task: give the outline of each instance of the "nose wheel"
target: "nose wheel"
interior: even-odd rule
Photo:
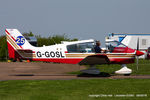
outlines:
[[[125,65],[127,64],[122,64],[121,66],[123,67],[119,70],[115,71],[115,74],[119,74],[123,75],[128,76],[132,73],[132,69],[130,69]]]

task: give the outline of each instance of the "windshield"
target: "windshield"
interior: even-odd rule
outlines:
[[[94,49],[94,42],[88,42],[86,43],[81,43],[70,45],[67,46],[67,49],[69,53],[85,53],[85,52],[89,53],[94,52],[93,47]]]
[[[117,41],[108,41],[110,42],[106,42],[106,47],[109,51],[113,51],[115,47],[128,47],[123,44]]]

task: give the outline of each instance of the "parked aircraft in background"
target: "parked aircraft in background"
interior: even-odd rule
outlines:
[[[95,53],[94,51],[95,41],[92,39],[79,41],[67,42],[62,42],[61,44],[57,44],[48,46],[38,47],[32,46],[25,38],[17,29],[6,29],[5,32],[6,32],[7,42],[8,47],[9,59],[17,60],[18,59],[23,60],[42,61],[49,62],[62,63],[75,64],[86,65],[90,65],[92,66],[98,64],[121,64],[123,68],[119,69],[121,70],[116,71],[117,74],[129,74],[133,71],[131,69],[127,68],[126,64],[134,63],[135,57],[135,56],[139,56],[144,54],[143,53],[137,50],[132,49],[117,41],[107,41],[106,45],[107,49],[107,52],[103,53]],[[92,74],[98,74],[100,73],[99,70],[95,69],[87,69],[89,70],[84,70],[81,72]]]

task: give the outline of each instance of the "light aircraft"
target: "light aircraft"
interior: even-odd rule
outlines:
[[[6,32],[7,42],[8,47],[9,59],[15,59],[13,60],[20,59],[25,60],[40,61],[49,62],[62,63],[75,64],[86,65],[90,65],[92,66],[98,64],[118,64],[122,65],[123,68],[115,72],[118,74],[129,74],[133,71],[131,69],[127,68],[126,64],[134,63],[135,57],[138,56],[143,55],[143,53],[137,50],[132,49],[117,41],[107,41],[106,45],[107,49],[108,52],[102,53],[95,53],[94,50],[95,42],[93,39],[78,41],[67,42],[63,41],[61,44],[57,44],[48,46],[38,47],[32,46],[25,38],[17,29],[6,29],[5,32]],[[92,74],[96,74],[100,73],[99,70],[95,69],[92,68],[87,70],[83,70],[82,72]]]

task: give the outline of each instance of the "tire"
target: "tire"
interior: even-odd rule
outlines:
[[[132,74],[124,74],[124,76],[130,76]]]

